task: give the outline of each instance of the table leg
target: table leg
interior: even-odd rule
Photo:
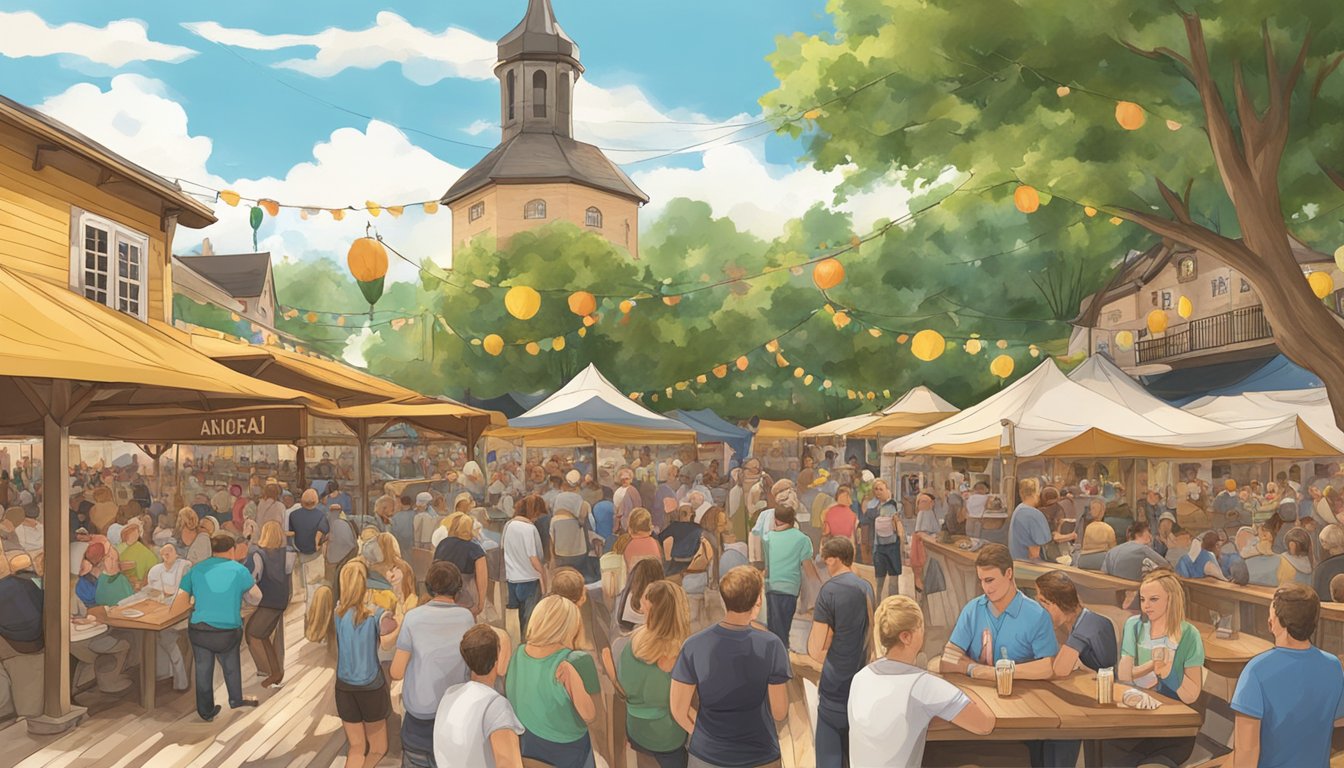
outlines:
[[[156,634],[151,631],[140,631],[140,637],[142,646],[140,683],[141,687],[141,703],[146,712],[152,711],[155,706],[155,701],[157,677],[157,641]]]
[[[1090,739],[1083,742],[1084,754],[1084,758],[1083,765],[1087,768],[1100,768],[1102,765],[1102,741],[1094,739]]]

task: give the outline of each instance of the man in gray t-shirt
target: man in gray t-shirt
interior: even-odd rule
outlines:
[[[808,655],[823,665],[819,683],[815,752],[817,768],[837,768],[848,763],[848,721],[847,710],[850,688],[853,676],[869,662],[871,643],[871,618],[875,601],[872,586],[851,571],[855,549],[849,539],[833,538],[822,544],[821,554],[830,578],[822,585],[816,601],[813,624],[808,641]]]
[[[1145,561],[1156,567],[1170,567],[1168,561],[1155,551],[1152,547],[1153,536],[1147,521],[1136,521],[1127,532],[1127,541],[1114,547],[1107,553],[1102,565],[1102,571],[1109,575],[1136,581],[1141,580],[1145,571]]]

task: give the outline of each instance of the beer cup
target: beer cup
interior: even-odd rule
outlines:
[[[1000,697],[1004,697],[1011,696],[1013,691],[1013,674],[1015,665],[1013,661],[1009,659],[1000,659],[995,664],[995,673],[997,693]]]
[[[1105,705],[1113,704],[1114,674],[1113,668],[1105,668],[1098,670],[1096,680],[1096,699],[1098,704]]]

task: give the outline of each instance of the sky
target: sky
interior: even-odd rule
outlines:
[[[221,222],[205,230],[178,230],[175,251],[193,253],[208,236],[217,253],[250,252],[253,246],[246,207],[231,208],[213,193],[225,189],[295,205],[329,208],[375,201],[385,206],[435,199],[499,141],[495,43],[522,19],[527,0],[320,4],[309,0],[170,3],[0,0],[0,94],[44,111],[149,169],[174,179],[215,207]],[[843,171],[819,172],[801,160],[802,144],[748,125],[762,115],[757,99],[777,85],[767,60],[778,36],[831,29],[822,0],[684,0],[674,3],[622,0],[552,0],[558,21],[579,46],[586,72],[575,91],[575,138],[602,146],[653,199],[640,218],[646,226],[672,197],[695,197],[763,238],[778,235],[784,223],[818,202],[831,204]],[[450,216],[410,208],[399,218],[352,213],[339,222],[286,209],[260,227],[258,246],[277,258],[338,258],[370,222],[403,254],[449,265]],[[893,187],[873,190],[844,203],[859,231],[879,218],[899,216],[905,198]],[[390,279],[413,280],[414,268],[395,266]]]

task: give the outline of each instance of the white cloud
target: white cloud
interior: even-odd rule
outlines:
[[[224,179],[207,171],[212,144],[209,138],[190,135],[186,113],[178,103],[166,96],[159,81],[132,75],[114,77],[107,92],[91,84],[76,85],[37,107],[132,160],[162,175],[181,178],[216,189],[231,189],[248,198],[267,197],[289,204],[327,206],[358,205],[370,199],[386,205],[437,199],[464,172],[411,143],[398,129],[374,120],[364,130],[342,127],[314,147],[311,160],[294,165],[281,176],[256,179]],[[365,211],[348,211],[339,223],[325,212],[303,221],[298,210],[285,208],[276,219],[267,217],[260,230],[258,247],[278,257],[310,258],[324,255],[343,263],[350,241],[363,235],[366,223],[373,222],[388,243],[416,262],[427,256],[444,267],[450,263],[451,217],[445,207],[432,217],[419,208],[408,208],[400,219],[385,212],[375,219]],[[220,222],[202,230],[177,229],[175,252],[187,253],[208,236],[217,253],[252,251],[252,235],[246,206],[231,207],[219,200],[213,204]],[[418,279],[418,269],[393,257],[388,278],[402,281]]]
[[[121,67],[129,63],[143,61],[180,62],[197,54],[193,49],[151,41],[147,34],[147,25],[140,20],[126,19],[111,22],[102,28],[80,23],[50,25],[36,13],[30,11],[0,12],[0,55],[11,58],[40,57],[66,54],[111,67]]]
[[[465,133],[472,136],[480,135],[488,131],[498,129],[498,123],[490,121],[478,119],[462,130]]]
[[[406,78],[420,85],[431,85],[449,77],[492,81],[496,54],[496,44],[459,28],[449,27],[440,33],[433,33],[413,25],[395,13],[383,11],[377,14],[373,26],[359,30],[332,28],[313,34],[267,34],[247,28],[229,28],[212,21],[188,23],[182,26],[207,40],[225,45],[253,50],[272,51],[298,47],[314,47],[318,51],[311,57],[285,60],[275,65],[317,77],[330,77],[350,68],[373,69],[389,62],[399,63]]]

